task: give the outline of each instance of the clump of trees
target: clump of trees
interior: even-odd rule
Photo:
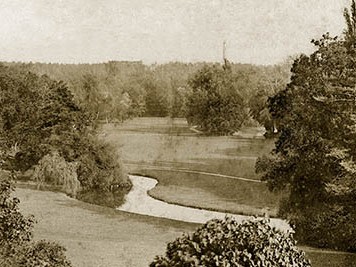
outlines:
[[[296,59],[293,64],[291,81],[286,88],[278,93],[269,100],[269,108],[273,118],[278,121],[280,133],[276,142],[272,156],[268,158],[260,158],[257,164],[257,170],[264,173],[262,179],[266,181],[271,190],[280,190],[288,187],[289,196],[281,207],[280,213],[296,226],[296,237],[307,244],[323,247],[352,251],[356,251],[356,214],[355,209],[356,201],[356,112],[355,108],[356,100],[356,30],[356,1],[352,1],[351,14],[346,8],[344,14],[348,26],[342,38],[332,37],[327,33],[323,35],[321,39],[312,41],[316,47],[316,51],[309,56],[303,55]]]
[[[191,92],[188,97],[187,106],[187,119],[190,124],[197,125],[200,129],[206,133],[214,135],[225,134],[225,135],[232,134],[240,128],[248,115],[245,102],[243,97],[241,88],[238,87],[238,78],[231,70],[231,68],[223,68],[219,65],[205,66],[200,70],[199,70],[189,82]]]
[[[268,98],[284,88],[289,78],[288,63],[274,66],[263,67],[238,65],[227,62],[225,65],[206,65],[195,73],[188,81],[188,85],[183,103],[186,116],[189,123],[198,126],[204,133],[212,135],[230,135],[237,131],[244,125],[250,125],[253,120],[266,128],[267,133],[267,137],[272,136],[277,130],[277,122],[273,119],[268,110]]]
[[[131,185],[127,177],[124,173],[116,152],[97,138],[95,117],[83,107],[76,104],[74,97],[65,83],[55,81],[45,76],[39,76],[30,72],[21,71],[14,67],[6,67],[0,64],[0,141],[4,166],[8,169],[24,172],[36,166],[35,179],[42,182],[49,182],[53,184],[62,186],[65,192],[91,202],[99,201],[99,197],[105,196],[115,202],[105,201],[107,205],[113,206],[122,202]]]
[[[96,64],[53,64],[31,63],[27,64],[15,63],[7,63],[5,64],[41,75],[47,75],[56,80],[61,80],[65,81],[74,96],[76,103],[80,106],[88,110],[94,118],[108,122],[120,122],[134,117],[147,116],[156,116],[163,117],[167,116],[176,117],[184,117],[182,110],[183,101],[181,93],[187,82],[189,75],[199,68],[201,64],[187,64],[175,62],[162,65],[155,65],[147,66],[139,62],[111,61],[106,63]]]
[[[0,261],[0,265],[4,267],[12,267],[16,266],[21,267],[44,267],[48,266],[69,267],[72,265],[65,255],[65,248],[56,243],[43,240],[39,241],[32,241],[33,231],[33,227],[35,223],[35,218],[32,216],[25,217],[19,210],[19,199],[10,195],[14,190],[14,186],[10,176],[1,173],[0,178]]]
[[[167,245],[166,256],[157,256],[150,265],[152,267],[175,266],[206,266],[210,267],[217,266],[304,266],[311,266],[309,260],[306,259],[304,252],[298,249],[291,233],[286,233],[271,227],[267,220],[252,220],[239,223],[231,218],[226,218],[223,220],[212,220],[203,225],[190,235],[186,234]]]
[[[31,63],[27,64],[15,63],[6,63],[6,65],[14,66],[26,72],[30,71],[39,75],[47,75],[53,79],[65,81],[74,97],[76,104],[88,110],[94,119],[109,122],[120,122],[135,117],[145,116],[172,117],[187,117],[187,110],[188,96],[191,90],[188,82],[205,66],[214,66],[210,63],[186,63],[172,62],[165,64],[144,65],[140,62],[110,61],[102,64],[53,64]],[[272,95],[287,83],[289,75],[289,64],[282,64],[274,66],[257,66],[246,64],[236,64],[228,62],[230,72],[234,75],[233,82],[235,87],[241,94],[244,100],[245,109],[250,111],[250,115],[269,130],[271,125],[267,110],[267,98]]]

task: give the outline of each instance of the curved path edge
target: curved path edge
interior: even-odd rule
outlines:
[[[155,199],[148,195],[148,191],[154,188],[158,182],[156,179],[134,175],[130,175],[133,186],[130,192],[126,195],[124,204],[116,209],[118,210],[133,213],[181,221],[201,224],[213,219],[222,219],[227,216],[232,217],[237,221],[240,222],[251,219],[253,217],[251,216],[220,212],[183,206],[174,204],[170,204],[160,200]],[[271,226],[286,232],[292,230],[289,224],[284,220],[276,218],[271,218],[270,221]]]

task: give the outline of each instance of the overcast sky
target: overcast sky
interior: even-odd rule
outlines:
[[[192,62],[201,61],[222,61],[222,44],[226,39],[228,59],[234,62],[262,64],[273,64],[285,60],[288,56],[302,53],[309,53],[313,50],[309,40],[317,38],[327,31],[334,35],[340,35],[344,27],[343,8],[349,6],[349,0],[0,0],[0,61],[26,61],[78,63],[82,62],[91,63],[112,60],[142,60],[146,63],[176,61]]]

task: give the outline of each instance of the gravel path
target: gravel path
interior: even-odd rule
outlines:
[[[232,217],[241,222],[251,218],[250,216],[240,215],[206,210],[181,206],[180,205],[170,204],[163,201],[157,200],[148,195],[147,192],[156,186],[157,180],[150,178],[140,176],[130,175],[130,178],[133,184],[132,190],[127,194],[125,204],[116,209],[119,210],[139,214],[171,219],[181,221],[196,223],[204,223],[207,221],[215,218],[222,219],[227,215]],[[291,229],[290,225],[284,220],[272,218],[270,221],[271,225],[284,231],[292,230]]]

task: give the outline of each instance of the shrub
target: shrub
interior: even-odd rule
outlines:
[[[84,201],[96,204],[115,207],[122,204],[125,194],[131,189],[131,183],[124,171],[117,152],[114,148],[103,141],[95,138],[88,138],[86,143],[87,143],[86,149],[79,158],[78,175],[78,179],[81,183],[82,189],[80,193],[79,198]]]
[[[64,255],[65,249],[57,244],[44,241],[36,242],[37,243],[31,242],[33,226],[35,221],[33,216],[24,217],[19,210],[19,199],[10,196],[14,190],[14,186],[10,176],[2,172],[0,175],[0,267],[45,267],[49,266],[54,267],[70,267],[71,265]]]
[[[285,233],[270,226],[268,220],[253,220],[240,223],[231,218],[227,218],[224,220],[213,220],[209,221],[192,234],[183,236],[168,244],[165,258],[161,256],[155,258],[150,267],[176,266],[281,266],[311,266],[304,253],[298,249],[291,233]]]
[[[55,186],[59,186],[61,190],[69,195],[90,203],[112,207],[117,207],[123,203],[125,194],[131,189],[131,183],[124,171],[117,152],[113,147],[103,141],[98,139],[94,136],[89,135],[81,138],[78,142],[77,155],[74,162],[69,162],[56,151],[46,155],[41,159],[36,167],[32,178],[40,185],[45,183]]]
[[[330,204],[325,203],[317,206],[312,206],[304,209],[303,212],[295,212],[293,213],[289,212],[288,218],[292,224],[296,225],[295,232],[295,236],[298,241],[316,247],[347,251],[356,252],[356,212],[353,206]]]
[[[80,188],[80,183],[77,177],[77,164],[74,162],[68,162],[55,151],[50,154],[45,155],[39,162],[35,169],[33,176],[33,179],[39,183],[39,184],[48,183],[56,186],[60,186],[62,191],[72,196],[76,196]]]
[[[50,242],[43,240],[36,242],[24,247],[20,253],[18,253],[16,262],[18,263],[18,266],[35,267],[69,267],[71,266],[70,262],[66,258],[65,254],[66,249],[56,243]]]
[[[7,257],[15,252],[17,247],[21,246],[30,240],[32,236],[32,232],[31,232],[34,222],[35,222],[33,216],[26,217],[22,215],[19,211],[19,199],[15,197],[11,197],[11,193],[15,190],[9,174],[1,173],[0,182],[0,260]]]

